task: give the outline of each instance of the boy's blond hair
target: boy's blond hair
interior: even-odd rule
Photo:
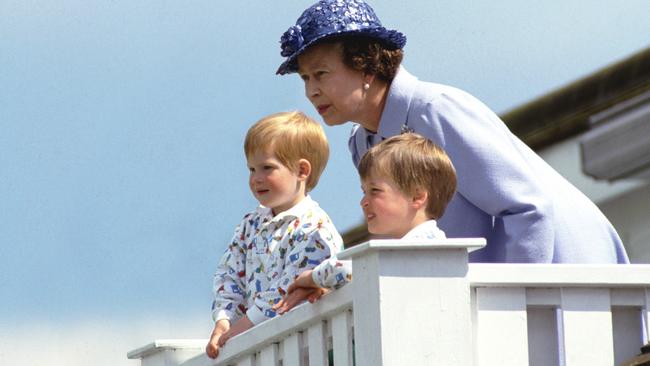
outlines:
[[[316,186],[329,158],[329,145],[324,130],[320,124],[299,111],[292,111],[273,114],[265,117],[254,124],[248,131],[245,139],[244,150],[247,158],[259,150],[273,153],[281,163],[294,172],[298,172],[298,160],[307,159],[311,165],[311,173],[306,182],[306,192],[310,191]]]
[[[452,163],[444,150],[426,138],[414,133],[406,133],[386,139],[368,150],[359,163],[359,173],[362,180],[367,179],[373,173],[383,178],[391,180],[404,195],[414,196],[418,189],[425,190],[428,194],[426,213],[429,217],[437,220],[442,216],[447,205],[455,193],[457,181],[455,170]]]

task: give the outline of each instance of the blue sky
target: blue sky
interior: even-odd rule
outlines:
[[[126,352],[156,338],[199,338],[208,337],[211,275],[240,217],[256,205],[248,189],[242,142],[246,129],[265,114],[300,108],[316,118],[317,114],[304,98],[299,77],[273,75],[281,61],[278,39],[312,1],[163,1],[0,0],[0,300],[0,363],[37,364],[46,359],[68,364],[138,364],[125,359]],[[374,0],[372,4],[385,26],[403,31],[408,37],[404,65],[421,79],[450,84],[469,91],[500,113],[649,46],[650,8],[646,0],[606,1],[410,1]],[[313,194],[343,231],[361,222],[359,184],[347,152],[348,126],[326,129],[333,151],[327,170]],[[44,344],[42,351],[33,352],[34,344]],[[91,355],[103,355],[100,362]]]

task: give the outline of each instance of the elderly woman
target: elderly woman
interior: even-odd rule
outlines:
[[[354,122],[349,147],[355,166],[368,148],[382,140],[405,131],[413,131],[428,138],[446,150],[457,170],[458,190],[438,225],[451,237],[484,237],[487,241],[487,247],[471,254],[470,260],[474,262],[607,263],[627,263],[628,259],[619,237],[610,223],[591,201],[555,171],[511,132],[495,113],[478,100],[464,91],[448,86],[420,81],[401,65],[406,37],[400,32],[384,28],[370,6],[360,0],[322,0],[307,9],[281,38],[282,56],[287,58],[278,69],[277,74],[298,73],[304,82],[305,94],[328,126]]]

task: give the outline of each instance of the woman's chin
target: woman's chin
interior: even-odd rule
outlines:
[[[325,124],[329,126],[336,126],[344,124],[348,121],[344,120],[343,120],[334,116],[322,116],[322,118]]]

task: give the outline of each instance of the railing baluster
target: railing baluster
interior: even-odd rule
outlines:
[[[327,359],[327,347],[325,333],[325,323],[321,321],[309,327],[307,332],[308,340],[309,366],[325,366],[328,364]]]
[[[645,329],[643,333],[643,343],[646,344],[650,342],[650,288],[646,288],[645,291],[645,305],[643,311],[643,317],[644,321]]]
[[[642,335],[641,312],[639,307],[624,306],[612,307],[613,333],[615,364],[620,365],[625,361],[632,358],[638,354],[642,345]]]
[[[562,288],[562,316],[564,331],[564,353],[566,366],[593,366],[602,365],[610,366],[614,364],[612,318],[611,314],[610,293],[609,289],[587,288]]]
[[[352,366],[352,346],[351,323],[351,313],[347,311],[335,315],[332,320],[332,330],[334,361],[334,365],[339,366]]]
[[[261,350],[259,357],[260,363],[259,361],[259,366],[278,366],[278,345],[274,343],[267,346]]]
[[[614,350],[615,360],[617,365],[637,355],[641,346],[643,345],[643,333],[645,332],[642,326],[642,310],[645,304],[645,289],[615,288],[610,290],[611,298],[613,325]]]
[[[527,309],[528,327],[528,336],[529,366],[546,366],[559,365],[558,336],[556,308],[550,307],[533,307]]]
[[[302,346],[301,335],[300,333],[293,333],[286,338],[283,342],[284,351],[283,360],[283,366],[300,366],[301,358],[302,358],[301,353]]]
[[[238,360],[235,365],[238,366],[255,366],[255,356],[253,355],[247,355],[249,356],[245,356]]]
[[[486,365],[519,366],[528,364],[527,320],[526,307],[526,295],[525,288],[477,288],[477,312],[478,332],[477,336],[478,348],[478,365]]]

